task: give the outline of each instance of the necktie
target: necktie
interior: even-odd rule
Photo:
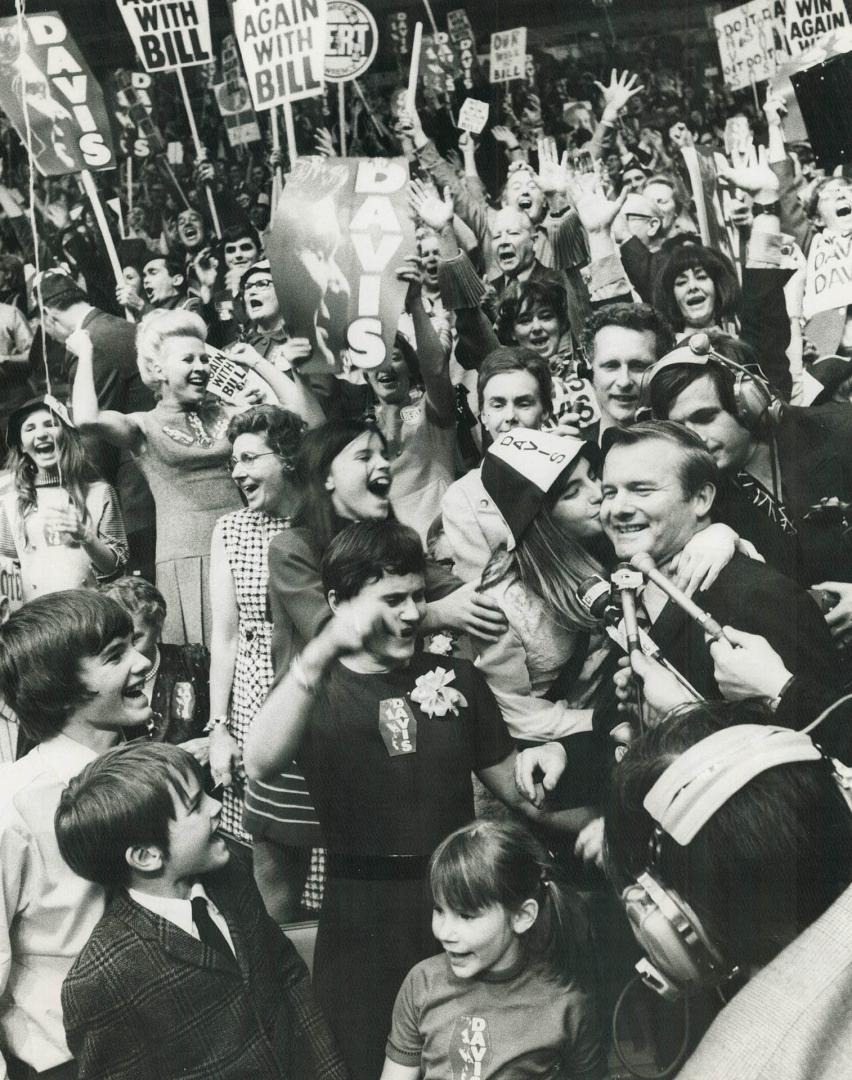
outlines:
[[[229,960],[234,961],[234,955],[224,935],[210,916],[207,901],[203,896],[196,896],[191,898],[193,921],[198,931],[201,941]]]

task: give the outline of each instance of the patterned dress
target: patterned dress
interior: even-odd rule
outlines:
[[[273,679],[273,667],[271,659],[271,624],[266,617],[266,600],[268,577],[267,551],[270,541],[287,526],[282,519],[246,508],[224,516],[220,520],[223,541],[234,583],[239,615],[238,626],[238,645],[234,671],[229,721],[230,730],[242,750],[251,723],[265,700]],[[244,786],[235,782],[223,795],[222,823],[225,830],[246,843],[251,843],[251,837],[242,826]],[[295,778],[305,788],[304,781],[300,776]]]

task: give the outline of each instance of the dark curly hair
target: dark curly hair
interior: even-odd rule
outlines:
[[[690,244],[676,248],[660,271],[654,286],[654,305],[678,332],[685,328],[684,318],[674,295],[674,284],[679,276],[689,270],[703,269],[714,283],[716,294],[714,312],[714,321],[719,322],[736,317],[741,307],[742,293],[735,269],[728,258],[715,250],[703,246]]]

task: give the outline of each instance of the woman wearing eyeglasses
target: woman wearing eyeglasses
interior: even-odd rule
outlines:
[[[228,464],[232,478],[246,503],[244,508],[220,517],[213,532],[210,557],[210,581],[212,612],[210,711],[213,726],[211,768],[215,782],[226,784],[222,798],[222,827],[235,838],[251,844],[242,822],[244,788],[242,779],[231,772],[230,760],[239,758],[250,725],[266,697],[273,678],[271,654],[272,625],[266,614],[268,571],[267,551],[271,540],[288,527],[296,494],[293,482],[293,462],[305,425],[295,414],[276,406],[260,405],[232,419],[226,435],[233,451]],[[305,792],[305,804],[309,803],[303,779],[295,775],[296,785]],[[225,735],[226,731],[237,742],[237,754]]]
[[[185,311],[157,310],[144,317],[137,331],[137,361],[143,382],[154,391],[158,399],[153,410],[126,414],[100,408],[94,384],[91,341],[85,331],[74,332],[65,344],[79,357],[73,392],[74,417],[82,432],[93,434],[131,453],[147,480],[155,500],[157,515],[156,585],[167,601],[168,613],[163,630],[164,642],[179,644],[197,642],[210,643],[211,619],[208,583],[210,542],[214,525],[223,512],[240,507],[238,493],[222,471],[231,449],[224,432],[237,407],[226,405],[209,394],[210,364],[205,348],[206,327],[201,317]],[[246,344],[234,345],[228,354],[239,364],[253,370],[267,382],[279,400],[311,422],[321,422],[323,414],[301,382],[288,378]]]

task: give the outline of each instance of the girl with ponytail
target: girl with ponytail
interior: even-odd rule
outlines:
[[[430,883],[433,900],[432,929],[444,952],[418,964],[409,973],[397,997],[381,1080],[435,1080],[451,1076],[521,1080],[598,1080],[606,1074],[606,1060],[592,996],[593,965],[587,924],[575,895],[557,881],[549,853],[522,825],[481,819],[454,832],[439,845],[430,861]]]

